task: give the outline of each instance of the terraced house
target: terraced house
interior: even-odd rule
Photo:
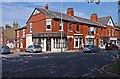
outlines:
[[[111,34],[114,32],[109,30],[108,28],[113,29],[117,36],[116,37],[116,38],[120,38],[120,31],[119,33],[120,28],[118,26],[117,29],[118,31],[116,32],[114,25],[114,23],[111,17],[108,19],[107,24],[102,23],[103,19],[102,18],[98,18],[97,14],[95,13],[90,16],[90,19],[88,19],[80,17],[74,15],[74,10],[73,8],[69,8],[67,9],[67,13],[65,14],[49,10],[49,6],[46,4],[47,5],[43,8],[35,8],[33,12],[26,23],[26,26],[22,28],[17,29],[16,32],[17,44],[16,44],[18,49],[22,49],[21,50],[30,45],[35,44],[41,45],[42,49],[42,51],[60,51],[61,45],[63,49],[63,51],[68,50],[78,50],[85,45],[90,44],[94,44],[100,47],[104,47],[105,43],[111,40],[107,39],[112,35],[109,36],[108,32]],[[61,34],[62,36],[62,42],[61,39]],[[61,20],[62,17],[62,22]],[[111,25],[110,23],[111,21]],[[117,43],[116,41],[115,43]]]

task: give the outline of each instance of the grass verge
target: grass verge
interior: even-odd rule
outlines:
[[[120,75],[120,60],[118,59],[115,61],[116,62],[105,67],[105,70],[108,72],[115,74]]]

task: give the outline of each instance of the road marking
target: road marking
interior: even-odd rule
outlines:
[[[115,74],[107,71],[103,69],[105,68],[103,67],[105,67],[111,64],[112,63],[105,65],[102,67],[102,71],[103,71],[108,74],[110,74],[114,76],[120,76],[120,75]]]
[[[91,72],[83,75],[81,76],[84,77],[88,75],[93,74]]]
[[[18,70],[16,71],[12,71],[11,73],[21,72],[24,71],[31,70],[39,68],[47,67],[51,66],[55,66],[52,64],[50,65],[42,66],[38,66],[30,68]]]

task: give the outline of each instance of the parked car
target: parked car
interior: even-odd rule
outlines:
[[[106,50],[118,49],[119,48],[116,44],[108,43],[107,43],[105,47]]]
[[[112,44],[112,49],[118,49],[118,46],[116,44]]]
[[[37,52],[42,52],[42,47],[38,45],[32,45],[28,46],[25,50],[27,52],[32,52],[30,53]]]
[[[2,46],[0,50],[1,54],[10,54],[10,48],[7,46]]]
[[[105,46],[105,49],[108,50],[112,50],[112,44],[111,43],[107,43]]]
[[[98,46],[94,45],[85,45],[84,50],[83,48],[83,52],[99,52],[100,48]]]

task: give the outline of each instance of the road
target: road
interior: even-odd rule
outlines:
[[[62,53],[56,54],[58,53],[48,54],[39,54],[27,55],[23,55],[18,57],[10,58],[3,58],[2,65],[2,76],[5,77],[115,77],[117,76],[113,75],[107,73],[102,70],[102,67],[107,64],[113,63],[114,62],[117,50],[109,50],[111,51],[102,50],[102,51],[94,53]]]

